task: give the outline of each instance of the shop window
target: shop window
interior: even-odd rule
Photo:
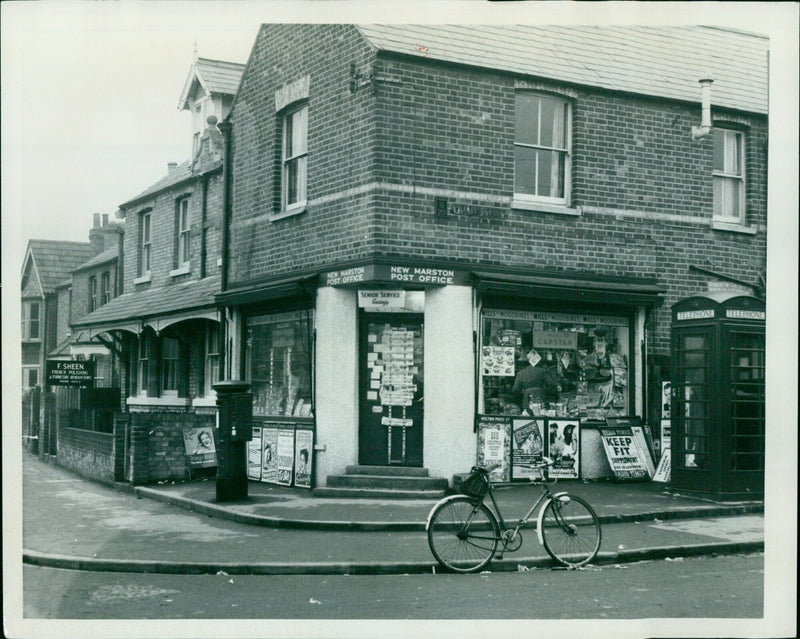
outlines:
[[[310,343],[313,319],[304,311],[290,313],[252,317],[247,322],[246,359],[246,375],[251,384],[254,406],[254,415],[271,416],[311,416],[312,371]]]
[[[713,185],[713,213],[715,220],[736,224],[745,224],[744,189],[744,137],[743,132],[715,127],[713,134],[714,150]]]
[[[627,317],[572,313],[501,310],[483,310],[481,328],[480,361],[481,384],[480,391],[481,413],[489,414],[553,416],[587,419],[602,419],[608,416],[627,415],[629,407],[630,370],[629,366],[630,322]]]
[[[88,311],[91,312],[97,309],[98,295],[97,283],[97,279],[95,276],[91,276],[88,281],[89,289],[89,306]]]
[[[30,302],[23,302],[22,309],[21,336],[23,340],[40,340],[40,302],[36,301]]]
[[[107,271],[103,272],[101,281],[102,285],[102,304],[107,304],[111,300],[112,296],[110,273]]]
[[[189,267],[190,257],[191,236],[190,231],[190,198],[184,197],[176,201],[176,239],[176,247],[175,268]]]
[[[521,201],[536,201],[568,205],[569,195],[570,153],[570,103],[566,100],[551,96],[525,92],[517,92],[515,104],[515,160],[514,199]]]
[[[289,111],[282,117],[282,200],[281,213],[287,213],[298,212],[302,211],[306,204],[307,160],[307,141],[308,107],[305,105]]]
[[[219,381],[219,332],[220,325],[216,322],[208,322],[205,334],[204,390],[204,396],[210,396],[213,392],[212,385]]]
[[[139,277],[145,277],[150,274],[151,266],[151,211],[146,211],[141,214],[139,219],[140,225],[139,266]]]

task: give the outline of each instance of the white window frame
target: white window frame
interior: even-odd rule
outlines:
[[[147,397],[147,392],[149,380],[149,362],[152,348],[150,343],[150,339],[144,331],[139,336],[138,345],[136,379],[137,385],[137,395]]]
[[[717,133],[723,134],[723,158],[728,158],[727,149],[730,140],[738,138],[739,144],[737,161],[738,165],[738,173],[734,171],[728,166],[724,166],[722,170],[718,170],[714,166],[713,175],[713,180],[715,184],[720,180],[738,185],[738,200],[739,204],[737,212],[732,210],[730,215],[724,214],[729,209],[724,199],[721,203],[717,203],[717,187],[713,187],[713,221],[744,226],[746,222],[745,179],[746,172],[745,159],[745,146],[746,142],[744,132],[740,130],[723,126],[714,126],[714,154],[716,158]],[[721,188],[720,192],[724,195],[725,191]],[[723,214],[717,214],[719,209]]]
[[[177,202],[177,268],[188,267],[190,263],[191,243],[190,197],[182,197]]]
[[[281,119],[282,140],[281,151],[281,211],[277,217],[299,213],[306,209],[307,201],[307,166],[308,144],[308,105],[304,103],[283,112]],[[294,201],[289,201],[290,174],[292,167],[296,167],[297,173],[297,195]]]
[[[102,304],[106,304],[110,301],[112,297],[110,272],[105,270],[102,274],[101,279],[102,300]]]
[[[42,306],[40,301],[35,300],[33,301],[25,301],[22,305],[22,314],[21,331],[22,339],[26,341],[41,341],[41,327],[42,319],[41,314]],[[37,308],[37,318],[34,320],[31,319],[31,308],[35,305]],[[36,335],[31,337],[31,326],[34,322],[36,326]]]
[[[204,385],[204,397],[215,396],[216,394],[212,387],[218,380],[220,360],[219,345],[219,339],[220,323],[209,321],[204,334],[205,338]]]
[[[516,156],[516,148],[525,148],[562,153],[564,157],[563,180],[563,197],[557,197],[518,192],[517,187],[518,169],[515,158],[514,171],[514,203],[522,205],[539,203],[547,205],[553,205],[569,207],[571,198],[572,121],[572,101],[564,96],[556,95],[534,91],[520,91],[515,91],[515,119],[521,116],[516,111],[516,102],[521,95],[525,95],[539,98],[539,137],[541,137],[541,108],[543,99],[555,100],[563,104],[565,108],[564,137],[564,147],[548,146],[537,144],[524,143],[517,140],[515,135],[514,146]],[[534,178],[538,180],[538,171],[534,169]]]
[[[146,211],[141,214],[140,262],[139,269],[139,273],[141,277],[146,277],[150,275],[151,271],[151,251],[152,247],[151,242],[152,222],[151,211]]]
[[[92,312],[98,308],[98,284],[96,275],[91,275],[89,278],[88,286],[89,284],[89,312]]]
[[[33,388],[38,385],[39,381],[39,369],[38,365],[26,366],[28,365],[22,367],[22,390],[26,389]],[[36,374],[37,379],[35,383],[31,384],[30,375],[32,372]]]
[[[160,359],[159,363],[160,371],[160,395],[166,397],[177,397],[181,384],[181,346],[178,338],[166,337],[161,337]],[[166,388],[169,370],[167,370],[168,362],[176,368],[172,373],[174,376],[175,388]],[[175,346],[176,352],[174,357],[166,357],[166,344],[174,342]]]

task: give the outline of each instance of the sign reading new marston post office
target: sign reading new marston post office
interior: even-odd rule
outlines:
[[[46,381],[49,385],[72,386],[94,386],[95,362],[91,360],[72,361],[70,360],[46,360]]]

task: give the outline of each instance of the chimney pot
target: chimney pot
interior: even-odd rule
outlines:
[[[96,213],[94,214],[93,215],[93,228],[97,228],[100,226],[101,216],[101,215]]]
[[[102,217],[102,226],[104,227],[108,226],[109,219],[109,215],[107,214],[103,214]]]

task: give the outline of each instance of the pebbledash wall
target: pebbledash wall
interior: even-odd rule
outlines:
[[[766,266],[767,116],[712,107],[712,119],[741,128],[746,134],[746,228],[721,230],[713,224],[712,138],[693,142],[689,131],[700,119],[700,104],[641,96],[443,62],[377,50],[351,25],[264,25],[256,41],[231,114],[232,183],[229,289],[264,286],[281,277],[322,273],[370,260],[441,264],[468,271],[481,270],[653,280],[664,293],[662,303],[643,313],[647,357],[666,359],[669,353],[670,307],[678,299],[716,287],[763,284]],[[474,416],[473,289],[470,285],[427,288],[425,304],[426,395],[438,399],[425,405],[426,441],[426,465],[446,473],[467,468],[476,448],[471,427]],[[321,285],[316,292],[316,343],[317,439],[327,450],[317,458],[317,482],[354,461],[355,445],[351,422],[357,418],[355,291]],[[519,90],[546,92],[569,99],[572,108],[571,197],[568,210],[515,206],[514,197],[515,92]],[[302,214],[280,217],[280,97],[289,93],[308,104],[307,206]],[[242,371],[242,326],[235,328],[234,375]],[[454,215],[436,217],[436,197],[458,205]],[[436,429],[454,420],[468,424],[453,432]],[[267,301],[258,310],[269,313]]]

